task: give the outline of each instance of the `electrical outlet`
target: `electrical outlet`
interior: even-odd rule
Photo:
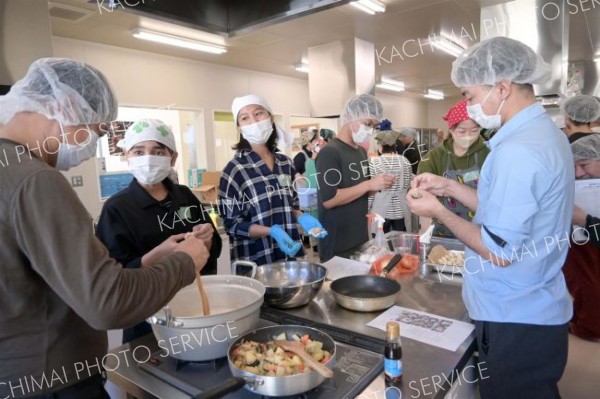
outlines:
[[[79,175],[77,176],[72,176],[71,178],[71,182],[73,187],[78,187],[83,186],[83,176]]]

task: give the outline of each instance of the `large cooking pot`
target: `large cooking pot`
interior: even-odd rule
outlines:
[[[221,275],[223,276],[203,276],[202,281],[211,306],[211,315],[201,316],[201,301],[197,286],[193,284],[183,288],[175,296],[162,310],[147,320],[151,325],[159,346],[167,355],[178,359],[192,361],[202,361],[225,357],[230,344],[239,336],[255,328],[258,324],[265,288],[259,281],[251,278],[239,276]]]
[[[250,268],[250,276],[261,282],[266,287],[265,298],[265,302],[273,307],[282,308],[292,308],[302,306],[308,304],[316,295],[322,286],[328,270],[323,266],[319,264],[302,261],[290,261],[273,263],[257,266],[254,262],[242,260],[238,260],[232,264],[232,274],[238,274],[241,266]]]
[[[308,334],[312,340],[322,341],[324,350],[329,351],[332,355],[326,366],[333,369],[335,362],[335,343],[329,335],[313,328],[296,325],[279,325],[261,328],[250,332],[240,337],[233,342],[228,352],[228,360],[232,378],[198,395],[194,399],[210,399],[222,397],[226,394],[244,387],[248,390],[257,394],[270,397],[298,395],[313,389],[325,381],[326,377],[313,370],[304,373],[287,376],[262,376],[244,371],[233,364],[233,351],[244,341],[250,340],[261,343],[273,341],[275,337],[282,333],[286,334],[288,340],[292,340],[293,333],[301,336]]]
[[[330,286],[331,291],[337,303],[341,306],[351,310],[363,312],[369,312],[381,310],[389,308],[395,303],[397,294],[400,289],[400,284],[393,280],[378,276],[370,275],[356,275],[339,278],[333,281]]]

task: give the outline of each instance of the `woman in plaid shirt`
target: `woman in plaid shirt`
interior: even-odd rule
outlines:
[[[231,262],[240,259],[249,260],[261,265],[296,256],[304,256],[296,222],[300,224],[307,233],[315,228],[322,229],[321,225],[313,216],[301,214],[298,197],[293,185],[295,171],[292,160],[284,154],[277,153],[277,142],[285,141],[284,132],[274,123],[271,108],[265,100],[255,95],[248,95],[234,99],[232,106],[233,115],[241,138],[235,147],[236,154],[223,170],[219,188],[219,205],[231,246]],[[326,234],[323,230],[320,235]]]

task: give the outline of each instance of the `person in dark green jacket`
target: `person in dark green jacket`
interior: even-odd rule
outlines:
[[[451,108],[443,118],[448,124],[450,136],[440,144],[424,155],[418,167],[417,174],[428,172],[456,180],[476,189],[479,177],[479,171],[489,152],[484,140],[480,135],[480,126],[468,116],[466,105],[466,100],[462,100]],[[444,197],[439,198],[449,210],[470,221],[474,216],[474,212],[453,198]],[[434,236],[450,238],[454,238],[453,234],[445,226],[434,220]]]

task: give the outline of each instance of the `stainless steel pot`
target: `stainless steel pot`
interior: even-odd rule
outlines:
[[[363,312],[369,312],[381,310],[389,308],[395,303],[397,294],[400,289],[400,284],[393,280],[378,276],[370,275],[354,275],[340,278],[332,282],[330,286],[331,291],[337,303],[341,306],[351,310]]]
[[[179,291],[166,307],[147,320],[151,325],[159,346],[167,355],[178,359],[192,361],[202,361],[225,357],[230,344],[239,336],[255,328],[258,324],[261,306],[266,288],[258,281],[248,277],[224,275],[222,276],[203,276],[202,281],[211,305],[211,314],[207,316],[201,316],[201,303],[198,290],[195,284],[190,285]]]
[[[271,306],[279,308],[292,308],[302,306],[308,304],[316,295],[322,286],[328,270],[323,266],[315,263],[300,261],[292,261],[280,262],[258,266],[254,262],[239,260],[232,264],[232,273],[237,275],[239,266],[246,266],[251,268],[250,276],[261,282],[266,287],[265,298],[265,302]]]
[[[308,334],[312,340],[317,340],[323,342],[323,348],[333,354],[326,366],[333,369],[335,362],[335,343],[330,336],[318,330],[308,327],[296,325],[280,325],[261,328],[248,333],[233,342],[228,352],[229,367],[234,377],[210,389],[195,397],[197,399],[210,399],[222,397],[226,394],[244,387],[248,390],[257,394],[271,397],[299,395],[312,389],[324,382],[326,378],[317,372],[313,371],[282,377],[257,375],[241,370],[233,364],[233,352],[244,339],[259,342],[273,341],[275,336],[285,333],[289,341],[293,334],[301,335]]]

